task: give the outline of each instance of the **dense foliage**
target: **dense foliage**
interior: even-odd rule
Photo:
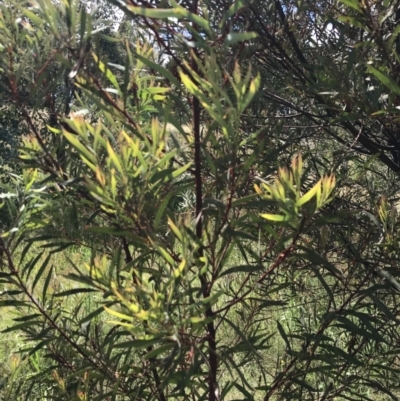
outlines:
[[[397,212],[400,164],[399,103],[400,95],[400,5],[397,0],[292,1],[210,0],[159,1],[107,0],[87,3],[76,0],[3,0],[0,4],[0,97],[1,173],[0,304],[4,318],[0,354],[0,400],[247,400],[398,399],[400,365],[399,296],[399,228]]]

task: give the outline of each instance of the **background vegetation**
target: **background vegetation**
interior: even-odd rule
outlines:
[[[0,297],[1,315],[0,400],[160,400],[382,400],[398,398],[400,365],[399,296],[399,228],[398,205],[400,162],[400,5],[398,0],[289,1],[215,0],[161,1],[107,0],[87,3],[76,0],[4,0],[0,2],[0,92],[1,178]]]

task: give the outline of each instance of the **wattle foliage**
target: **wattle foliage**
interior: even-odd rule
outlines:
[[[181,399],[206,400],[261,399],[266,400],[397,399],[399,370],[398,231],[397,201],[399,164],[397,139],[399,82],[399,15],[395,2],[341,1],[301,2],[201,1],[103,1],[94,9],[76,0],[10,1],[0,3],[0,97],[3,103],[0,131],[10,148],[2,175],[0,306],[13,318],[1,334],[18,333],[20,340],[15,350],[9,350],[0,367],[2,400],[154,400]]]

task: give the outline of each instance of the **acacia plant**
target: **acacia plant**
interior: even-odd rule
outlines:
[[[311,150],[306,141],[282,141],[282,125],[249,121],[248,113],[264,103],[264,71],[243,58],[244,51],[257,44],[258,35],[239,22],[252,8],[251,2],[233,0],[213,14],[213,2],[192,0],[179,4],[172,0],[153,5],[145,1],[109,1],[102,3],[102,14],[75,1],[4,1],[0,6],[0,74],[3,100],[19,110],[26,130],[18,155],[23,174],[12,174],[0,193],[9,218],[1,233],[0,306],[14,313],[14,324],[4,329],[2,333],[19,332],[24,343],[1,368],[1,395],[4,400],[219,400],[245,399],[284,400],[372,399],[379,393],[395,398],[397,384],[399,335],[395,289],[400,287],[392,270],[398,254],[396,214],[385,197],[376,209],[362,210],[351,203],[354,192],[338,184],[357,186],[365,197],[365,171],[380,158],[367,160],[344,153],[350,164],[347,182],[337,164],[326,162],[332,153],[343,150],[316,138]],[[112,28],[117,14],[122,22],[119,28]],[[323,144],[319,156],[312,150]]]

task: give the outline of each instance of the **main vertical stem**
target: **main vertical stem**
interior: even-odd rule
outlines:
[[[193,96],[192,101],[192,115],[194,135],[195,178],[196,192],[196,235],[200,241],[203,236],[203,222],[202,213],[203,203],[202,170],[201,147],[201,133],[200,120],[201,108],[199,99]],[[207,324],[208,360],[209,367],[208,380],[208,397],[209,401],[216,401],[220,398],[216,379],[217,375],[216,333],[216,331],[213,320],[213,311],[210,305],[205,312],[206,318],[210,320]],[[209,296],[211,291],[211,283],[208,282],[206,274],[200,277],[203,290],[204,299]],[[195,48],[191,58],[191,67],[195,74],[199,74],[199,70],[196,59],[198,54]],[[192,12],[197,14],[198,4],[198,0],[193,0]],[[199,250],[199,257],[204,256],[204,250],[202,246]],[[194,23],[193,28],[197,28]]]
[[[196,234],[199,239],[201,239],[203,230],[202,217],[202,209],[203,205],[202,192],[203,192],[202,185],[202,177],[201,142],[200,114],[201,113],[199,100],[193,95],[192,104],[192,114],[194,135],[194,139],[195,175],[196,199]],[[198,74],[198,67],[194,56],[192,56],[192,61],[191,66],[194,72]],[[203,256],[203,248],[200,249],[201,256]]]

